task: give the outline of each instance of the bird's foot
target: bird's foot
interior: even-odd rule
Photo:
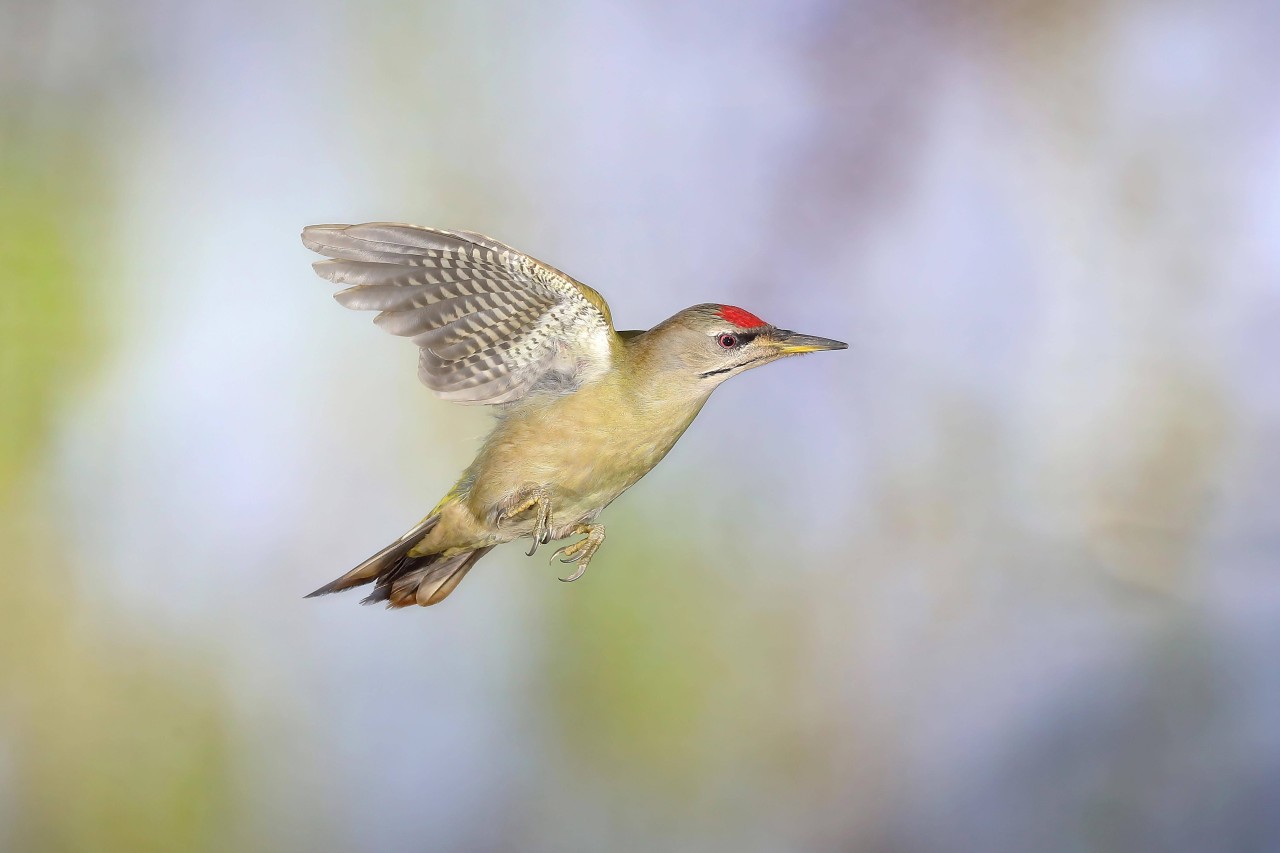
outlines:
[[[572,535],[585,534],[585,538],[569,545],[564,546],[553,553],[552,559],[561,554],[561,563],[577,563],[577,568],[571,576],[558,579],[564,582],[573,582],[580,578],[585,572],[591,560],[605,539],[605,526],[600,524],[579,524],[573,531]]]
[[[496,520],[497,526],[501,527],[510,520],[531,510],[537,510],[535,526],[532,533],[533,543],[526,555],[533,556],[540,545],[549,541],[550,535],[551,502],[549,492],[541,487],[531,487],[517,493],[513,498],[511,507],[499,513]]]

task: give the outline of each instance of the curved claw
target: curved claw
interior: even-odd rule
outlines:
[[[587,534],[585,538],[573,543],[561,547],[552,554],[552,560],[563,554],[560,561],[565,564],[574,563],[578,564],[576,571],[570,576],[558,578],[563,582],[573,582],[582,577],[604,538],[604,530],[602,525],[581,524],[574,530],[575,534]]]
[[[566,564],[578,563],[578,568],[571,576],[557,578],[563,582],[573,582],[580,578],[585,572],[591,559],[592,552],[587,550],[591,539],[584,539],[560,548],[552,554],[551,560],[562,554],[566,555],[560,558],[560,562]]]
[[[585,572],[587,568],[587,563],[584,562],[579,564],[578,568],[571,576],[557,578],[563,582],[573,582],[579,579]],[[561,560],[564,562],[573,562],[572,560],[568,561]]]
[[[526,555],[533,556],[536,552],[540,545],[544,544],[549,541],[549,531],[539,525],[532,535],[533,543]]]

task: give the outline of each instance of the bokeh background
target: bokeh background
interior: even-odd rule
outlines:
[[[1280,849],[1280,31],[1280,6],[1267,0],[609,2],[127,2],[0,0],[0,849],[15,850],[1203,851]],[[610,541],[583,581],[568,587],[514,545],[492,553],[443,606],[388,613],[348,597],[300,598],[397,536],[432,506],[474,452],[489,415],[436,401],[416,382],[413,348],[336,306],[297,237],[303,224],[381,219],[482,230],[550,262],[606,293],[621,328],[646,327],[697,301],[738,303],[783,326],[852,341],[849,352],[790,360],[728,383],[664,464],[607,512]]]

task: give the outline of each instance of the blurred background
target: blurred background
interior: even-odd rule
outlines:
[[[729,2],[127,2],[0,0],[0,850],[182,850],[1197,851],[1280,849],[1280,6],[1264,0]],[[398,536],[434,504],[473,455],[490,415],[436,401],[415,379],[416,351],[335,304],[297,236],[306,223],[394,220],[485,231],[602,290],[621,328],[643,328],[702,300],[739,304],[782,326],[851,341],[849,352],[789,360],[727,384],[665,463],[606,513],[610,542],[579,584],[513,546],[495,551],[443,606],[386,613],[351,596],[301,598]]]

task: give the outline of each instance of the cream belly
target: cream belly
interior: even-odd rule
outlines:
[[[510,412],[496,428],[465,477],[472,484],[463,503],[477,521],[489,520],[521,490],[539,486],[551,494],[551,526],[553,539],[568,536],[578,524],[591,519],[653,468],[669,451],[699,411],[702,404],[660,407],[631,395],[613,383],[604,382],[538,406],[531,406]],[[535,519],[520,517],[503,526],[501,542],[531,534]]]

